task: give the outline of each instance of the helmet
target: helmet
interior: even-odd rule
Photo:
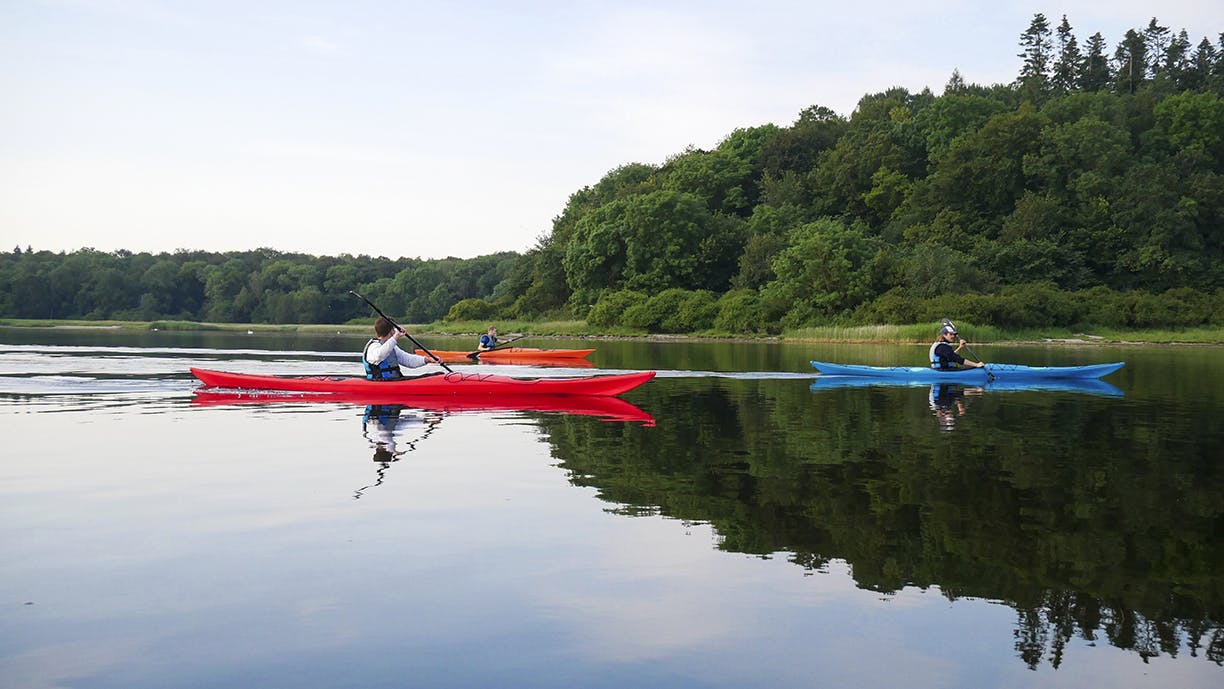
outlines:
[[[942,327],[939,332],[940,335],[949,334],[955,335],[958,333],[954,325],[949,324]]]

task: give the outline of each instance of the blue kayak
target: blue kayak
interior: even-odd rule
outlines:
[[[957,370],[939,370],[928,367],[882,367],[859,365],[850,365],[811,361],[812,365],[823,375],[899,380],[921,383],[948,383],[981,384],[988,382],[992,376],[999,381],[1012,381],[1054,379],[1093,379],[1105,376],[1116,371],[1124,366],[1124,362],[1078,366],[1034,367],[1016,364],[987,364],[985,368],[973,368]]]
[[[837,375],[820,375],[809,385],[812,391],[848,388],[881,387],[926,387],[942,386],[979,387],[989,392],[1032,391],[1053,391],[1081,393],[1098,396],[1115,397],[1123,396],[1123,391],[1110,383],[1096,378],[1054,378],[998,379],[981,383],[946,382],[942,381],[928,382],[900,379]]]

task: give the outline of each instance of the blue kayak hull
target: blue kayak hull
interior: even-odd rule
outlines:
[[[1015,364],[989,364],[984,368],[974,368],[959,370],[938,370],[927,367],[880,367],[860,365],[850,365],[811,361],[812,366],[824,375],[896,380],[920,383],[947,383],[980,384],[988,382],[992,376],[999,381],[1012,381],[1054,379],[1095,379],[1111,374],[1124,366],[1124,362],[1078,366],[1044,367],[1033,367]]]
[[[1048,378],[1002,379],[980,383],[946,382],[942,380],[934,382],[838,375],[820,375],[810,384],[810,390],[815,391],[848,388],[883,387],[927,387],[944,386],[979,387],[991,392],[1030,391],[1047,391],[1070,392],[1109,397],[1120,397],[1124,395],[1123,391],[1110,383],[1096,378]]]

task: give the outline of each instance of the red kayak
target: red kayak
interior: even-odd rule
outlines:
[[[537,395],[541,394],[564,395],[616,396],[639,386],[655,376],[655,371],[575,377],[522,378],[480,373],[436,373],[390,381],[372,381],[364,378],[325,376],[265,376],[192,368],[191,372],[207,387],[278,391],[351,393],[372,392],[391,394],[434,396],[452,396]]]
[[[363,405],[398,405],[421,410],[447,413],[518,411],[547,412],[591,416],[607,421],[639,422],[652,427],[656,422],[651,415],[625,400],[611,396],[535,394],[531,395],[500,394],[492,398],[475,397],[435,396],[373,392],[354,393],[219,392],[203,388],[197,391],[192,406],[213,406],[247,404],[321,403],[343,403]]]

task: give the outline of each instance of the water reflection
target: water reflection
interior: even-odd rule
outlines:
[[[984,391],[982,387],[947,384],[931,385],[928,397],[930,407],[938,422],[941,431],[948,432],[955,430],[956,423],[958,418],[965,415],[967,408],[966,396],[980,396]]]
[[[1039,601],[1017,609],[1014,647],[1017,655],[1029,669],[1035,670],[1045,662],[1055,669],[1061,668],[1069,644],[1077,637],[1091,643],[1101,640],[1115,647],[1133,652],[1146,664],[1158,657],[1176,658],[1183,652],[1191,658],[1199,658],[1224,666],[1224,629],[1219,618],[1201,617],[1184,618],[1172,609],[1165,610],[1156,618],[1112,601],[1104,601],[1069,590],[1046,590]],[[1175,596],[1170,596],[1169,605],[1175,605]]]
[[[926,385],[922,395],[914,388],[823,381],[799,387],[764,381],[688,381],[642,389],[646,404],[667,423],[611,444],[599,428],[555,428],[550,437],[572,483],[593,488],[622,515],[657,515],[714,526],[720,549],[762,556],[784,553],[789,560],[814,571],[844,560],[860,587],[891,594],[911,586],[936,589],[951,600],[971,597],[1003,602],[1017,611],[1015,654],[1024,665],[1060,667],[1068,640],[1103,641],[1144,658],[1186,656],[1224,663],[1224,584],[1218,567],[1224,556],[1218,525],[1224,512],[1224,477],[1219,470],[1224,437],[1202,405],[1138,399],[1128,403],[1109,384],[1067,385],[1058,390]],[[971,419],[973,433],[942,433],[931,427],[932,412],[945,430]]]
[[[389,405],[442,414],[508,412],[539,412],[596,417],[609,422],[637,422],[653,426],[654,418],[642,409],[618,397],[577,395],[529,394],[504,394],[493,397],[424,396],[392,392],[383,394],[367,392],[347,393],[298,393],[217,391],[213,389],[197,388],[192,404],[200,406],[221,405],[316,404],[350,404],[383,406]]]
[[[1026,351],[1033,363],[1086,363],[1079,358],[1143,360],[1116,375],[1120,389],[1102,381],[940,390],[813,379],[805,361],[838,354],[804,345],[600,343],[600,366],[666,371],[624,400],[551,399],[475,401],[196,394],[185,368],[201,359],[241,358],[245,368],[275,373],[352,373],[347,344],[316,352],[295,340],[284,351],[118,352],[103,348],[49,362],[32,347],[0,351],[0,409],[7,423],[0,535],[9,556],[3,583],[23,605],[0,628],[12,642],[0,666],[31,661],[51,681],[15,685],[112,684],[135,686],[214,685],[257,674],[268,687],[293,683],[282,668],[306,662],[320,682],[386,685],[423,670],[430,686],[573,686],[597,676],[604,686],[665,685],[682,676],[706,687],[763,685],[926,686],[1216,686],[1224,661],[1224,426],[1224,371],[1217,348],[1079,354],[1058,349]],[[116,652],[114,661],[59,680],[65,658],[86,657],[138,633],[155,641]],[[47,461],[46,440],[71,427],[76,450]],[[416,585],[371,589],[370,571],[384,572]],[[940,433],[933,400],[955,412],[955,433]],[[453,657],[483,658],[466,676],[454,676]],[[906,352],[881,346],[873,361],[895,361]],[[559,667],[570,669],[564,681],[538,682]],[[181,408],[249,404],[220,413]],[[149,674],[149,658],[161,658],[163,675]],[[162,461],[167,446],[181,447],[173,462]],[[68,653],[42,640],[69,639]]]
[[[390,464],[397,461],[404,455],[417,449],[417,444],[429,437],[442,420],[442,415],[438,413],[417,414],[410,411],[404,405],[392,404],[367,405],[362,416],[362,432],[373,451],[373,461],[379,465],[376,471],[376,481],[355,491],[353,499],[360,499],[366,490],[382,485]]]
[[[1070,392],[1103,397],[1124,397],[1123,391],[1112,384],[1099,379],[1078,379],[1074,378],[1039,380],[994,380],[981,385],[967,385],[960,383],[947,383],[931,384],[924,382],[837,375],[820,375],[810,384],[810,390],[816,392],[852,388],[905,388],[928,387],[928,406],[935,417],[941,431],[950,432],[956,429],[958,419],[964,417],[972,404],[972,398],[994,393],[1035,392]]]

